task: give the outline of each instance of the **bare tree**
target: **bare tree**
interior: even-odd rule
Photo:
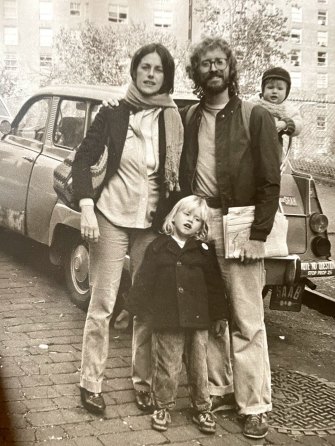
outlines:
[[[283,49],[283,44],[288,38],[287,19],[282,10],[275,6],[272,0],[198,0],[195,10],[201,24],[203,35],[212,36],[216,35],[223,36],[232,46],[240,64],[240,80],[242,93],[247,94],[253,92],[257,87],[263,71],[271,66],[279,64],[285,61],[287,56]]]
[[[185,74],[185,56],[188,44],[180,45],[174,35],[166,31],[152,30],[141,24],[118,27],[104,26],[98,26],[86,21],[78,30],[62,28],[56,38],[55,46],[56,50],[56,59],[50,74],[48,78],[44,79],[44,85],[52,82],[121,85],[129,82],[129,66],[132,55],[141,46],[150,42],[159,42],[163,44],[170,50],[176,61],[176,89],[181,89],[189,87],[188,81]]]

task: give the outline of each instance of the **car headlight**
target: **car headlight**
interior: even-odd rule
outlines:
[[[318,236],[313,239],[311,244],[313,253],[317,256],[328,256],[330,255],[330,251],[331,245],[328,239],[320,236]]]
[[[310,218],[309,224],[312,231],[316,233],[321,233],[326,231],[328,227],[328,218],[323,214],[317,213],[313,213]]]

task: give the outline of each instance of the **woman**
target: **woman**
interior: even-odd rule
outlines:
[[[117,108],[102,107],[77,152],[73,166],[73,188],[81,209],[81,236],[90,243],[90,273],[91,299],[84,330],[80,386],[82,403],[87,410],[94,413],[103,413],[105,404],[101,391],[103,376],[108,356],[109,338],[109,325],[119,286],[126,252],[130,257],[130,271],[133,278],[140,265],[146,248],[156,236],[155,230],[160,229],[164,217],[170,209],[168,196],[171,191],[179,190],[178,179],[179,163],[183,139],[183,129],[177,108],[170,95],[173,91],[175,63],[168,50],[162,44],[149,44],[139,49],[132,58],[130,72],[132,80],[125,97]],[[152,332],[149,321],[134,320],[132,363],[139,369],[133,369],[133,380],[138,405],[142,410],[150,407],[151,370],[147,366],[151,363],[148,339]],[[90,166],[97,162],[107,143],[108,149],[108,166],[100,197],[94,203],[91,185]]]

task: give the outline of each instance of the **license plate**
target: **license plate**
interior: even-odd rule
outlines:
[[[305,281],[302,281],[297,284],[292,286],[286,285],[277,285],[271,286],[270,309],[275,310],[297,312],[301,311],[302,302],[302,298],[305,287]]]

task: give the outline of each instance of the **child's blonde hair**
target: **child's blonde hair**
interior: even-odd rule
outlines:
[[[180,211],[186,210],[191,211],[195,209],[199,209],[199,215],[202,221],[202,225],[200,230],[195,237],[196,238],[204,241],[207,240],[208,234],[208,227],[209,209],[205,199],[194,195],[190,195],[178,201],[170,212],[166,217],[164,223],[162,227],[162,233],[169,235],[173,235],[175,230],[174,221],[176,214]]]

